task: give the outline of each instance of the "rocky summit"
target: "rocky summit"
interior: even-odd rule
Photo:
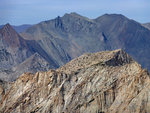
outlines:
[[[22,75],[15,81],[11,83],[7,83],[2,81],[0,85],[1,86],[0,90],[1,94],[0,112],[3,113],[146,113],[150,112],[150,80],[148,71],[141,68],[141,66],[122,50],[118,50],[93,53],[87,53],[71,61],[65,65],[55,70],[51,70],[47,72],[37,72],[35,75],[30,73],[25,73]]]

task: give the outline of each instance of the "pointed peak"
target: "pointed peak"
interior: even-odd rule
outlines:
[[[24,40],[14,29],[10,24],[5,24],[7,25],[4,25],[2,29],[0,31],[1,37],[0,38],[5,42],[5,46],[6,45],[9,47],[19,47],[23,46],[21,47],[26,46],[23,44],[25,44]]]
[[[9,23],[8,23],[4,25],[1,30],[4,31],[11,31],[16,32],[13,28]]]
[[[12,26],[8,23],[4,25],[3,28],[12,28]]]
[[[4,25],[6,26],[12,26],[8,23],[6,24]]]

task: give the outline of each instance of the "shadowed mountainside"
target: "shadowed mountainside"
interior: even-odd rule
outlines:
[[[29,28],[25,32],[21,34],[25,39],[34,40],[36,40],[47,53],[47,54],[51,56],[60,67],[72,59],[77,57],[87,52],[96,52],[106,50],[112,50],[121,48],[126,51],[137,61],[144,67],[150,69],[150,55],[149,57],[150,49],[150,30],[147,29],[140,24],[133,20],[131,20],[122,15],[116,14],[106,14],[99,17],[95,19],[89,19],[80,15],[75,13],[70,13],[72,14],[66,14],[62,17],[58,17],[52,20],[42,22]]]
[[[52,66],[44,68],[56,68],[57,66],[53,61],[50,56],[47,55],[47,54],[40,46],[36,41],[32,40],[26,40],[19,35],[9,24],[7,24],[1,29],[0,30],[0,75],[1,79],[6,80],[10,80],[10,78],[12,78],[11,80],[17,79],[16,78],[16,76],[18,76],[23,73],[19,73],[19,75],[11,76],[10,75],[15,72],[13,72],[12,68],[17,66],[21,63],[28,59],[31,56],[36,53],[38,53],[41,57],[42,58]],[[22,71],[26,68],[30,68],[30,66],[33,67],[30,65],[24,65],[24,67],[20,68],[18,68],[20,69],[15,71],[17,71],[24,72]],[[39,70],[37,69],[35,70],[37,71],[44,70],[39,68]],[[35,72],[35,71],[31,71],[31,68],[30,71],[31,72]],[[29,61],[28,63],[30,63]],[[27,66],[29,67],[26,67]]]

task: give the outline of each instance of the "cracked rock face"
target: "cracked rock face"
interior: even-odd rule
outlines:
[[[56,70],[51,70],[47,72],[38,72],[34,75],[29,73],[25,73],[18,78],[4,94],[2,92],[1,95],[0,112],[5,113],[53,113],[148,113],[150,110],[149,105],[150,107],[150,80],[149,75],[147,71],[142,69],[140,65],[133,60],[128,54],[121,50],[117,50],[113,51],[109,51],[91,54],[85,54],[75,59],[63,66]],[[6,87],[2,87],[3,91]]]

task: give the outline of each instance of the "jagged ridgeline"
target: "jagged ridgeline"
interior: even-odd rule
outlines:
[[[135,61],[126,53],[122,50],[118,49],[120,50],[100,52],[91,54],[92,53],[85,54],[73,60],[60,68],[56,70],[51,70],[47,72],[38,72],[34,75],[30,73],[25,73],[19,77],[16,81],[10,84],[6,82],[0,81],[1,90],[1,97],[0,112],[3,113],[148,113],[150,110],[149,105],[150,107],[150,92],[150,80],[149,75],[147,71],[142,69],[140,65]]]
[[[52,20],[44,21],[38,24],[31,27],[21,34],[24,38],[28,39],[37,40],[38,44],[45,50],[48,55],[52,57],[55,62],[60,66],[64,65],[65,64],[72,59],[77,57],[87,52],[97,52],[107,50],[113,50],[122,48],[124,50],[129,54],[145,68],[146,68],[150,69],[150,54],[149,56],[150,50],[150,30],[146,28],[142,25],[141,24],[122,15],[116,14],[106,14],[99,17],[95,19],[90,19],[86,17],[84,17],[76,13],[72,13],[70,14],[66,14],[62,17],[58,17]]]
[[[132,56],[136,61],[142,65],[142,67],[146,68],[150,71],[150,54],[149,56],[150,50],[150,30],[143,25],[122,15],[116,14],[106,14],[99,17],[95,19],[91,19],[87,18],[75,13],[67,14],[62,17],[58,17],[52,20],[44,21],[30,27],[25,31],[19,34],[7,23],[0,31],[0,79],[8,81],[13,81],[24,72],[29,72],[34,73],[37,71],[47,71],[50,69],[55,69],[65,64],[71,60],[85,53],[91,52],[90,53],[108,50],[122,49]],[[149,26],[146,23],[145,26]]]

